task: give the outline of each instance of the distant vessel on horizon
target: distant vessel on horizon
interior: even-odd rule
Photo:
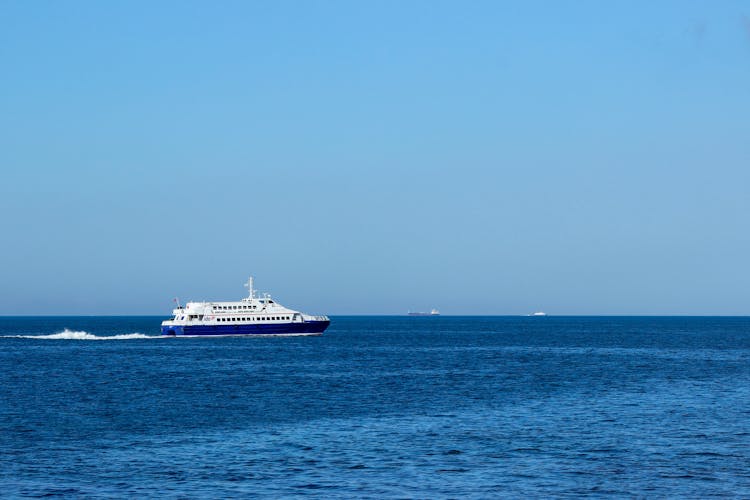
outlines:
[[[430,312],[412,312],[410,311],[406,314],[409,316],[439,316],[440,312],[436,309],[433,308]]]
[[[526,316],[535,317],[543,317],[548,315],[544,312],[538,311],[540,312],[535,312],[531,314],[530,314]]]

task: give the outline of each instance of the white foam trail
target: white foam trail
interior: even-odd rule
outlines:
[[[94,335],[85,331],[73,331],[66,328],[64,331],[58,333],[47,335],[24,335],[4,336],[7,338],[43,339],[52,340],[119,340],[142,339],[157,338],[159,337],[146,335],[139,333],[124,334],[111,336],[100,336]]]

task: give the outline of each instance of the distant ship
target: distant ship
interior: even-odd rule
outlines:
[[[548,315],[544,312],[535,312],[533,313],[528,315],[528,316],[533,317],[541,317],[546,316]]]
[[[253,280],[251,276],[246,285],[249,290],[249,296],[237,302],[188,302],[185,308],[179,305],[173,310],[174,318],[162,322],[161,331],[163,335],[174,336],[220,336],[251,335],[321,335],[331,322],[327,316],[311,316],[287,308],[273,301],[268,293],[259,296],[253,288]]]
[[[410,316],[439,316],[440,312],[436,309],[433,309],[429,312],[408,312],[407,315]]]

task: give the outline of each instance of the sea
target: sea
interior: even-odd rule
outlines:
[[[319,498],[678,497],[750,497],[750,317],[334,317],[324,336],[312,337],[159,338],[160,317],[0,317],[0,497]]]

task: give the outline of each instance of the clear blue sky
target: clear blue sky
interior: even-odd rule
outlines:
[[[0,1],[0,314],[167,314],[173,299],[240,299],[248,273],[284,304],[312,313],[397,314],[436,307],[446,314],[520,314],[541,310],[556,314],[750,314],[750,2],[715,1],[321,2],[58,2]]]

